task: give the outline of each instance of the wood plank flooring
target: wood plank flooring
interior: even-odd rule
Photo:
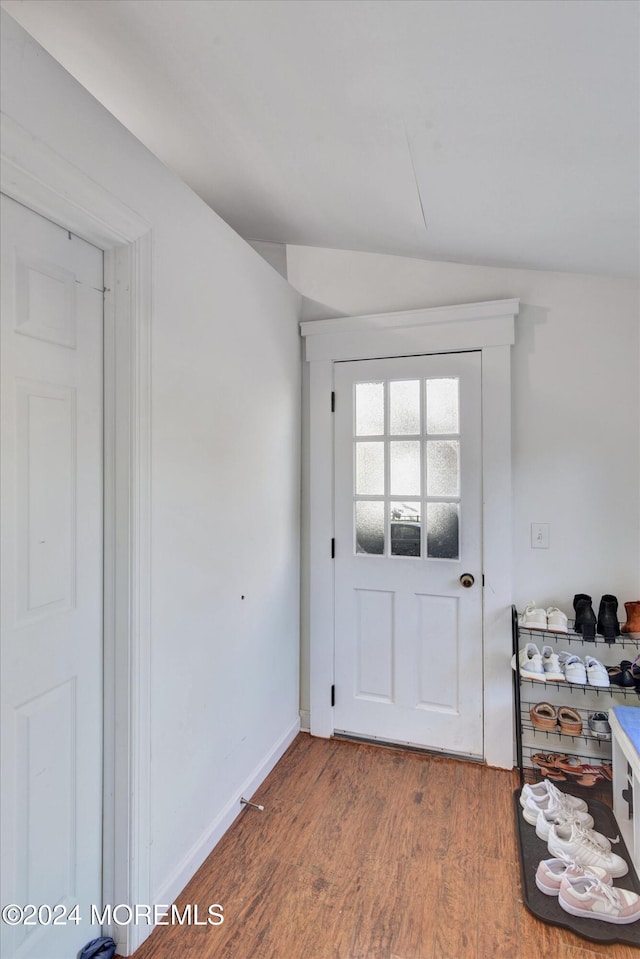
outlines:
[[[159,926],[135,955],[135,959],[538,959],[632,959],[639,952],[623,945],[599,946],[534,918],[521,903],[511,792],[518,786],[516,773],[443,758],[337,740],[323,740],[300,734],[252,800],[265,805],[265,812],[246,808],[180,896],[177,905],[198,904],[201,920],[210,904],[219,903],[225,908],[222,926]]]

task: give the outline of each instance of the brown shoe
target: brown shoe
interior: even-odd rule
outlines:
[[[538,729],[547,730],[556,730],[558,723],[558,714],[554,706],[546,702],[542,702],[532,706],[530,710],[530,716],[532,724]]]
[[[571,707],[565,706],[560,706],[557,711],[560,728],[562,732],[568,735],[579,735],[582,733],[583,725],[582,719],[579,713]]]
[[[640,601],[624,602],[627,618],[627,622],[621,626],[621,630],[623,634],[629,634],[640,639]]]

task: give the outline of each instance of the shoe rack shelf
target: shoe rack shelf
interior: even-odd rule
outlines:
[[[523,754],[525,774],[524,781],[538,781],[548,776],[552,782],[556,782],[563,791],[576,793],[588,799],[591,797],[604,798],[611,806],[612,802],[612,783],[613,777],[611,755],[611,743],[604,743],[600,756],[575,749],[570,751],[565,749],[558,753],[556,748],[545,750],[539,746],[523,745]],[[550,753],[552,757],[563,757],[579,764],[584,770],[584,774],[590,781],[595,770],[595,780],[588,785],[581,783],[582,776],[564,771],[560,768],[553,768],[536,764],[533,759],[536,754],[544,756]]]
[[[572,706],[579,714],[582,720],[583,728],[581,733],[567,733],[559,729],[545,729],[535,726],[530,718],[530,708],[540,701],[536,699],[531,702],[521,701],[521,726],[523,733],[529,733],[541,739],[545,738],[555,742],[565,742],[570,739],[577,749],[581,741],[601,747],[611,747],[611,738],[607,739],[589,732],[588,719],[590,710],[581,709],[576,706]]]
[[[640,645],[640,638],[634,638],[633,634],[622,634],[616,637],[615,643],[608,642],[602,637],[597,635],[594,641],[585,641],[582,635],[578,633],[570,626],[567,633],[523,627],[517,624],[519,636],[525,642],[535,642],[539,645],[550,645],[559,641],[569,648],[574,644],[578,644],[583,647],[586,654],[595,647],[600,647],[608,650],[613,649],[618,650],[627,646],[637,650]]]
[[[640,705],[640,693],[633,687],[619,687],[614,684],[609,687],[599,687],[588,684],[580,684],[565,682],[548,681],[544,683],[520,677],[520,682],[523,687],[529,687],[528,695],[534,696],[537,692],[539,695],[531,701],[530,705],[546,699],[545,690],[556,689],[563,691],[569,691],[571,696],[577,696],[581,693],[587,698],[602,696],[608,699],[620,700],[629,699],[631,705]],[[595,705],[591,711],[607,709],[607,703]],[[609,704],[614,705],[615,701]]]
[[[534,642],[540,650],[545,644],[551,646],[556,653],[566,649],[582,657],[592,655],[606,665],[614,665],[623,658],[634,660],[640,650],[640,638],[624,635],[617,637],[615,643],[608,643],[600,636],[594,642],[585,640],[570,627],[567,633],[521,627],[518,622],[518,611],[512,607],[513,651],[515,655],[514,687],[517,755],[521,783],[537,781],[548,775],[558,775],[553,769],[539,767],[531,760],[535,754],[560,754],[580,760],[584,764],[611,768],[612,740],[594,736],[588,728],[589,713],[604,711],[617,704],[640,705],[640,694],[636,689],[616,686],[603,687],[555,681],[541,682],[520,677],[518,666],[518,652],[528,642]],[[582,733],[567,733],[559,729],[541,729],[533,724],[530,717],[531,706],[544,701],[555,707],[570,706],[578,712],[583,722]],[[602,799],[610,805],[612,800],[611,778],[605,777],[594,786],[587,788],[579,785],[575,776],[568,774],[561,787],[582,796]]]

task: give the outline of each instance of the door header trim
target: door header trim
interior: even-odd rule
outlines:
[[[396,312],[300,322],[300,330],[305,342],[305,359],[310,362],[326,360],[348,360],[439,352],[452,352],[513,344],[515,340],[514,320],[519,311],[519,299],[499,300]]]

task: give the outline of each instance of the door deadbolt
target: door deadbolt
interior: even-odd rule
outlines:
[[[468,573],[460,575],[460,582],[462,586],[466,588],[470,588],[474,584],[475,580],[473,575]]]

